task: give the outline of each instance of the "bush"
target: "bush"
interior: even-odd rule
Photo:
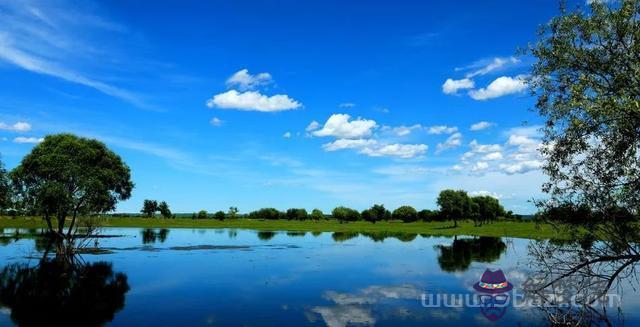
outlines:
[[[392,218],[397,220],[401,220],[404,222],[415,222],[417,219],[417,212],[413,207],[409,206],[402,206],[393,211]]]
[[[313,209],[310,215],[310,218],[313,220],[320,220],[325,218],[324,214],[321,210],[317,209]]]
[[[214,214],[214,218],[218,220],[224,220],[226,216],[224,212],[222,211],[218,211]]]
[[[421,220],[427,222],[440,220],[439,217],[439,212],[425,209],[418,212],[418,220]]]
[[[290,220],[306,220],[308,216],[307,210],[303,209],[292,208],[287,210],[286,214],[286,218]]]
[[[205,210],[200,210],[198,213],[196,218],[199,219],[206,219],[208,216],[208,212]]]
[[[345,221],[355,221],[360,220],[361,217],[359,212],[358,211],[353,209],[340,206],[333,209],[332,214],[333,218],[338,220],[342,222]]]
[[[283,219],[285,216],[285,214],[274,208],[263,208],[256,211],[254,211],[249,214],[249,218],[252,219],[265,219],[270,220]]]
[[[385,209],[383,205],[378,205],[376,204],[370,208],[363,211],[361,215],[364,220],[374,223],[377,221],[385,220],[389,220],[391,217],[391,213],[386,209]]]

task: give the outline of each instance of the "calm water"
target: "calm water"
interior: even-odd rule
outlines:
[[[148,230],[128,228],[124,229],[107,229],[102,233],[123,236],[100,239],[98,246],[104,253],[81,255],[80,264],[87,268],[72,281],[78,286],[69,298],[92,314],[93,323],[121,326],[227,325],[328,326],[374,325],[378,326],[467,324],[546,325],[546,320],[539,310],[510,306],[491,313],[480,307],[424,307],[422,294],[476,294],[472,286],[479,281],[486,268],[502,270],[516,293],[527,277],[529,264],[527,248],[530,240],[462,237],[449,238],[408,235],[385,236],[324,233],[276,233],[223,229],[192,229]],[[32,239],[5,239],[0,246],[0,268],[5,268],[3,278],[14,276],[18,283],[40,285],[32,289],[50,288],[61,274],[53,267],[37,269],[44,248]],[[28,293],[8,299],[13,304],[0,309],[0,326],[30,323],[29,311],[38,306],[39,294]],[[625,325],[637,325],[640,321],[639,295],[629,288],[624,294],[623,304]],[[16,231],[4,229],[5,236]],[[6,293],[0,302],[7,303]]]

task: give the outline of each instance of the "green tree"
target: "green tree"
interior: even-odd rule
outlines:
[[[4,212],[11,207],[11,191],[8,174],[3,164],[0,160],[0,213]]]
[[[426,222],[439,220],[438,219],[439,212],[426,209],[425,209],[418,212],[418,219]]]
[[[233,219],[238,218],[238,213],[239,211],[237,207],[232,207],[234,206],[230,207],[228,211],[227,216],[229,219]]]
[[[415,222],[417,219],[417,212],[413,207],[409,206],[402,206],[394,210],[392,214],[392,218],[396,220],[401,220],[404,222]]]
[[[308,212],[304,209],[292,208],[287,210],[286,214],[286,218],[290,220],[306,220],[308,216]]]
[[[103,213],[114,210],[117,202],[129,198],[134,185],[131,181],[130,169],[119,156],[107,148],[103,143],[96,140],[79,137],[71,134],[58,134],[45,137],[43,142],[35,146],[32,150],[11,173],[14,186],[28,208],[41,214],[46,222],[51,235],[70,239],[75,231],[76,218],[80,215]],[[65,218],[70,215],[72,218],[65,236]],[[52,225],[52,219],[56,220],[57,226]]]
[[[468,217],[470,209],[470,201],[466,192],[461,190],[453,190],[450,189],[441,191],[438,197],[437,202],[440,208],[440,213],[445,219],[454,221],[454,227],[457,227],[458,220]]]
[[[361,215],[363,220],[365,220],[374,223],[378,221],[385,220],[389,220],[391,217],[391,213],[381,205],[376,204],[370,208],[363,211]]]
[[[157,201],[153,200],[145,199],[143,203],[143,207],[141,210],[141,212],[145,217],[152,218],[154,217],[159,208]]]
[[[172,217],[172,213],[170,209],[168,204],[164,201],[163,201],[158,205],[158,209],[163,217],[167,219]]]
[[[340,222],[351,221],[356,221],[360,219],[360,213],[356,210],[352,209],[341,206],[333,209],[332,214],[333,218],[339,220]]]
[[[637,214],[640,210],[640,22],[640,0],[622,0],[613,4],[607,4],[603,1],[591,1],[590,10],[578,10],[571,12],[563,8],[562,15],[552,19],[541,31],[537,42],[529,46],[528,51],[536,60],[533,66],[528,83],[533,94],[537,96],[536,109],[546,121],[542,130],[544,134],[543,145],[539,148],[546,159],[543,169],[550,179],[543,187],[550,200],[539,205],[570,203],[576,206],[584,204],[603,215],[613,207],[624,208]]]
[[[325,218],[324,213],[319,209],[313,209],[310,215],[310,218],[313,220],[321,220]]]
[[[218,211],[214,214],[214,218],[221,221],[225,219],[226,216],[224,212],[222,211]]]
[[[261,219],[272,220],[281,219],[284,217],[284,213],[283,213],[278,210],[274,208],[263,208],[256,211],[254,211],[249,214],[249,218],[252,219]]]
[[[208,217],[208,212],[205,210],[200,210],[197,215],[197,219],[207,219]]]
[[[493,197],[489,196],[476,196],[471,198],[475,206],[475,211],[477,216],[478,226],[484,222],[496,220],[499,217],[505,215],[504,209],[497,199]]]

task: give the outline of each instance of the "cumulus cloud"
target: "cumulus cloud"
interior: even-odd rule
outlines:
[[[455,133],[448,137],[446,141],[437,145],[436,153],[439,153],[445,150],[455,148],[461,145],[462,143],[462,134],[460,133]]]
[[[44,141],[44,138],[30,137],[17,137],[12,141],[15,143],[23,143],[21,144],[27,143],[36,144],[41,142]]]
[[[444,94],[455,95],[459,90],[466,89],[471,89],[475,87],[475,84],[473,80],[466,78],[458,80],[453,80],[455,79],[448,78],[442,86],[442,91]]]
[[[511,163],[505,163],[500,165],[500,169],[504,172],[508,174],[512,174],[525,173],[534,170],[540,169],[543,165],[542,161],[538,160],[529,160],[527,161],[523,161]]]
[[[210,124],[213,126],[217,127],[221,126],[224,122],[220,119],[216,117],[214,117],[210,120]]]
[[[473,166],[471,170],[473,171],[471,172],[478,172],[486,170],[489,168],[489,164],[485,162],[481,161],[477,161]]]
[[[229,90],[229,91],[222,93],[216,95],[207,101],[206,105],[210,108],[231,109],[246,111],[273,112],[297,109],[302,107],[301,103],[291,98],[287,95],[279,94],[271,96],[267,96],[255,91],[239,92],[235,90]]]
[[[236,87],[241,90],[248,90],[252,89],[272,83],[272,76],[268,73],[260,73],[255,75],[251,75],[247,69],[242,69],[231,76],[227,79],[226,84],[229,87]]]
[[[458,131],[458,127],[452,127],[444,125],[438,125],[434,126],[431,126],[426,128],[427,133],[430,134],[437,134],[435,135],[444,134],[450,134],[454,133]]]
[[[291,132],[287,132],[283,134],[283,137],[286,138],[291,138],[292,135]]]
[[[511,77],[503,76],[499,77],[490,83],[487,87],[469,91],[469,96],[475,100],[486,100],[520,92],[524,91],[526,88],[526,86],[523,75],[519,75],[515,77]]]
[[[491,152],[493,153],[489,153],[482,157],[482,160],[489,161],[502,160],[503,158],[503,156],[501,152]]]
[[[346,149],[361,149],[365,147],[374,146],[378,143],[376,140],[368,139],[338,139],[334,141],[323,145],[323,149],[326,151],[334,151]]]
[[[410,134],[413,130],[417,129],[421,129],[422,127],[420,124],[416,124],[412,126],[399,126],[392,129],[393,133],[398,136],[405,136]]]
[[[360,118],[352,120],[350,115],[346,114],[332,114],[325,123],[322,129],[314,131],[312,135],[320,137],[332,136],[337,138],[352,139],[364,138],[369,137],[377,126],[376,122],[372,120],[360,119]]]
[[[486,129],[491,127],[495,125],[495,123],[484,121],[480,121],[480,122],[473,124],[470,126],[470,130],[473,131],[478,131]]]
[[[501,199],[505,198],[505,196],[501,194],[484,190],[479,190],[481,191],[473,191],[469,192],[469,195],[474,196],[489,196],[500,200]]]
[[[366,147],[361,150],[360,153],[370,156],[375,157],[388,156],[397,157],[405,159],[413,158],[417,156],[423,155],[427,150],[428,146],[424,144],[388,144],[374,147]]]
[[[27,132],[31,130],[31,125],[28,123],[19,121],[11,125],[7,124],[3,122],[0,122],[0,130],[3,130],[17,132]]]
[[[305,129],[306,132],[311,132],[317,130],[320,126],[320,124],[316,121],[315,120],[311,122]]]
[[[496,152],[501,150],[502,146],[498,144],[481,144],[477,142],[477,140],[473,139],[469,144],[470,148],[471,146],[471,151],[475,153],[479,153]]]

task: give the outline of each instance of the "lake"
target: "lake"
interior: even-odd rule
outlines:
[[[69,318],[69,307],[82,308],[88,317],[84,324],[103,324],[117,326],[256,325],[291,326],[394,326],[467,324],[472,325],[548,325],[547,318],[539,308],[516,304],[532,267],[528,248],[534,241],[523,239],[464,237],[447,238],[405,234],[293,233],[227,229],[162,229],[108,228],[102,234],[119,236],[102,238],[90,246],[100,250],[81,255],[74,263],[82,268],[72,274],[52,263],[40,264],[46,247],[34,239],[5,237],[0,245],[0,265],[4,290],[0,297],[0,326],[36,324],[34,308],[42,308],[43,303],[60,302],[59,318],[47,318],[51,325]],[[506,305],[488,305],[474,286],[482,280],[486,269],[502,271],[512,290],[505,294],[511,299]],[[640,325],[640,298],[631,287],[624,286],[622,306],[624,324]],[[71,289],[62,298],[47,290]],[[4,229],[3,235],[23,234],[28,231]],[[470,303],[457,306],[456,297]],[[621,322],[614,308],[609,315]],[[488,296],[494,304],[504,299]]]

